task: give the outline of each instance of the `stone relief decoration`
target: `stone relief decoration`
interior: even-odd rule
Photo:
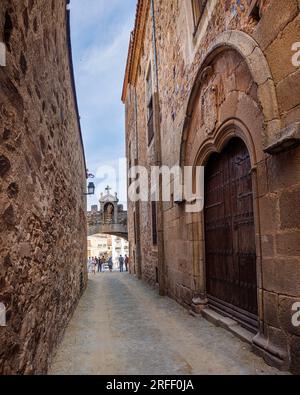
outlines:
[[[201,99],[201,114],[204,126],[204,130],[206,134],[207,135],[211,135],[216,127],[218,113],[217,112],[217,103],[216,90],[216,86],[212,85],[210,85],[202,92]]]
[[[217,108],[221,108],[220,107],[223,103],[224,102],[226,97],[225,98],[225,93],[224,84],[222,78],[220,78],[218,84],[216,86],[216,92],[217,104]]]
[[[202,85],[202,90],[200,96],[201,116],[204,129],[206,135],[209,136],[214,132],[218,119],[218,110],[221,105],[225,99],[225,95],[223,82],[221,77],[219,78],[215,78],[214,70],[212,66],[210,66],[204,69],[200,77],[200,81]]]
[[[204,127],[205,135],[210,135],[213,131],[215,127],[217,120],[217,110],[216,91],[215,87],[212,83],[214,71],[212,66],[207,66],[203,71],[200,77],[200,81],[202,85],[201,96],[200,94],[201,116]]]

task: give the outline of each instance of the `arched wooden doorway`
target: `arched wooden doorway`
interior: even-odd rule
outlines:
[[[232,317],[248,328],[256,331],[258,324],[257,279],[256,266],[256,254],[251,165],[248,149],[242,140],[238,138],[232,138],[220,154],[214,153],[207,162],[205,177],[205,236],[207,293],[210,306],[221,313]]]

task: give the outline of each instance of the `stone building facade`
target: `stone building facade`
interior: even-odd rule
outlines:
[[[131,35],[122,99],[126,107],[126,137],[129,168],[134,165],[141,165],[149,169],[153,165],[205,167],[204,208],[201,212],[188,213],[186,207],[189,202],[172,198],[170,202],[153,201],[128,203],[128,222],[130,251],[133,261],[133,273],[151,284],[158,284],[160,293],[168,295],[196,313],[201,313],[211,319],[217,315],[229,317],[239,324],[250,331],[253,348],[270,363],[296,373],[300,373],[300,327],[292,323],[293,312],[300,297],[300,64],[295,43],[300,41],[300,2],[296,0],[207,0],[138,0],[135,27]]]
[[[6,45],[6,67],[0,67],[0,302],[5,304],[7,327],[0,327],[0,374],[22,374],[45,373],[52,355],[86,285],[87,278],[86,267],[87,235],[85,210],[86,212],[86,173],[74,84],[70,45],[68,0],[23,0],[0,0],[0,41]]]

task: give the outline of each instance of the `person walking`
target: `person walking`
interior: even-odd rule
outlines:
[[[122,255],[120,255],[119,260],[120,272],[124,272],[124,259]]]
[[[129,269],[129,258],[126,254],[125,257],[125,269],[127,273]]]
[[[97,264],[95,256],[92,261],[93,273],[95,276],[96,274],[96,268]]]
[[[90,256],[88,259],[88,273],[92,273],[93,269],[93,266],[92,259]]]
[[[101,273],[102,271],[102,260],[100,256],[97,260],[98,262],[97,261],[98,267],[98,273]]]
[[[111,256],[108,261],[108,264],[110,272],[112,272],[113,266],[113,261]]]

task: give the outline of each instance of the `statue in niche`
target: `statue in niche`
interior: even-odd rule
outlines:
[[[104,213],[104,219],[106,224],[110,224],[113,223],[114,215],[114,208],[113,204],[109,203],[105,206]]]

